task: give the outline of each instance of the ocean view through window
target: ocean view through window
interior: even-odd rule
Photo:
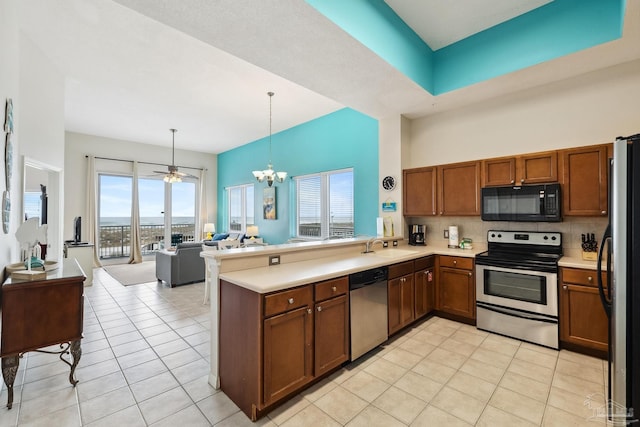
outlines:
[[[297,238],[322,239],[337,237],[354,237],[353,178],[353,168],[297,177],[295,178],[297,206]]]
[[[131,229],[132,176],[99,174],[99,240],[98,245],[100,258],[126,257],[130,255]],[[165,245],[165,214],[167,203],[165,196],[165,184],[161,178],[138,178],[141,250],[143,254],[148,254],[169,245]],[[195,196],[196,192],[196,182],[184,181],[171,185],[167,198],[171,201],[171,210],[170,229],[171,243],[195,240],[196,208]]]

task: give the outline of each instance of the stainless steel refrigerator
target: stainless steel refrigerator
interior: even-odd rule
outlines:
[[[614,154],[611,162],[609,186],[609,223],[600,246],[598,265],[599,292],[609,319],[609,393],[607,405],[609,419],[616,425],[634,424],[640,421],[640,133],[629,137],[618,137],[614,144]],[[605,247],[607,254],[605,271],[600,271]],[[602,278],[603,273],[607,276],[609,286],[604,289]]]

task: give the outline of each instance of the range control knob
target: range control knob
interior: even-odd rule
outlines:
[[[548,240],[549,238],[546,234],[543,238],[544,240]]]
[[[500,234],[498,234],[498,238],[502,238],[502,235]]]
[[[495,233],[492,233],[491,236],[493,238],[497,237],[496,236]]]
[[[557,239],[556,236],[552,236],[551,239],[553,241],[555,241]]]

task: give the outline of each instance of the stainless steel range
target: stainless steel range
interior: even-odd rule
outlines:
[[[561,232],[541,232],[490,230],[487,238],[489,250],[476,256],[476,290],[477,328],[557,349],[559,345],[558,338],[558,261],[562,254]]]

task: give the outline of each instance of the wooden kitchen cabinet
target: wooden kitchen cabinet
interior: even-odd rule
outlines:
[[[390,336],[412,322],[415,318],[414,309],[414,262],[410,261],[389,266],[388,277],[388,331]]]
[[[436,307],[438,311],[456,316],[471,321],[475,321],[475,283],[473,269],[473,259],[464,257],[442,256],[438,256],[438,262],[439,266],[438,271]]]
[[[561,159],[563,202],[563,216],[608,216],[608,160],[609,156],[608,151],[610,144],[561,150]]]
[[[597,285],[596,270],[561,268],[560,273],[560,337],[561,343],[573,345],[572,350],[581,351],[605,357],[608,349],[608,320],[601,302]],[[606,278],[602,277],[606,286]]]
[[[434,256],[430,256],[417,259],[414,262],[414,315],[416,320],[420,319],[433,311],[435,307],[435,285]]]
[[[253,421],[292,394],[337,368],[349,358],[349,289],[347,276],[267,294],[261,294],[220,279],[220,329],[219,375],[221,390]]]
[[[326,281],[315,285],[316,302],[314,309],[315,315],[314,334],[315,362],[314,376],[320,376],[330,371],[349,359],[349,303],[348,294],[349,288],[347,276],[339,279]]]
[[[436,186],[436,167],[425,167],[423,168],[407,169],[403,171],[403,214],[409,216],[430,216],[437,215],[436,204],[437,191]]]
[[[502,186],[528,184],[558,182],[558,160],[556,151],[548,151],[517,156],[488,159],[482,161],[482,166],[483,186]]]
[[[437,166],[438,196],[438,211],[440,215],[453,215],[457,216],[480,215],[481,162],[465,162],[460,163]]]
[[[264,319],[264,383],[263,388],[265,405],[273,403],[309,382],[313,376],[313,289],[311,285],[292,290],[281,292],[265,297],[265,315],[270,314],[275,310],[278,314]]]

